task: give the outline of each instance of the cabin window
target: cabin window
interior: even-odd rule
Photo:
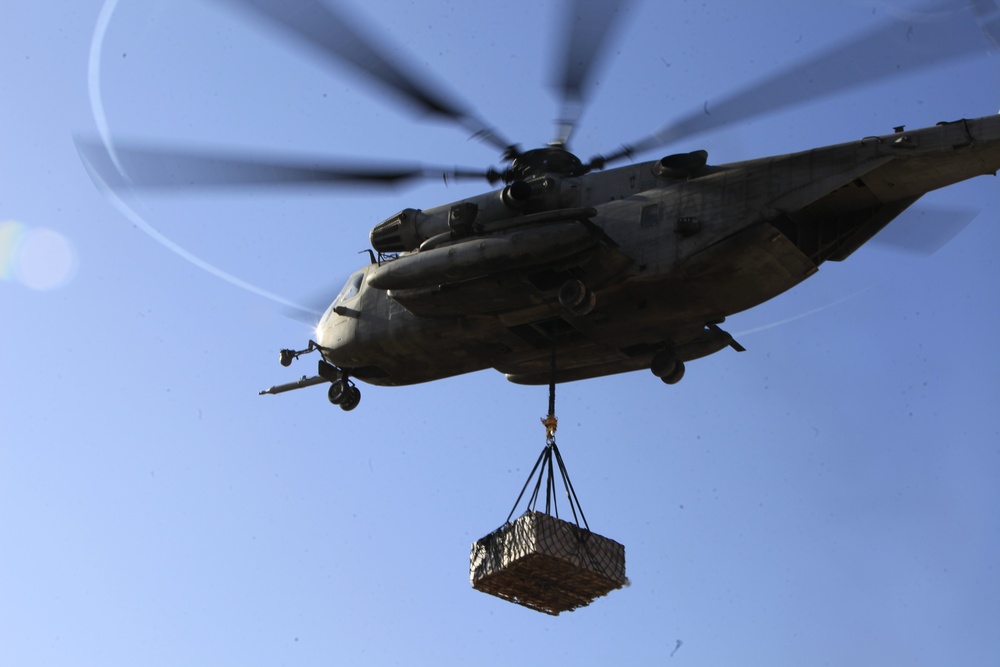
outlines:
[[[364,272],[358,272],[351,277],[334,302],[337,305],[354,297],[359,293],[364,276]]]
[[[642,207],[640,221],[640,226],[644,228],[655,226],[659,224],[659,204],[653,204]]]

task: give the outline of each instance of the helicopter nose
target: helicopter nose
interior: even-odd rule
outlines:
[[[343,351],[351,345],[355,338],[358,316],[357,311],[343,306],[331,305],[317,326],[315,332],[316,340],[323,348],[333,351]]]

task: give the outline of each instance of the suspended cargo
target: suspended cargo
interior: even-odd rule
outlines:
[[[471,551],[470,580],[475,589],[553,616],[588,605],[594,600],[626,585],[624,545],[545,513],[529,510],[519,518],[504,525],[475,543]]]

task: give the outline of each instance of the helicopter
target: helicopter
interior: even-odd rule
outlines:
[[[568,4],[563,64],[556,81],[562,100],[556,136],[548,145],[525,150],[419,76],[332,4],[299,0],[214,0],[293,38],[325,57],[353,68],[424,114],[450,121],[501,152],[505,167],[482,170],[403,165],[354,165],[197,152],[119,143],[112,147],[78,139],[80,154],[98,185],[111,189],[269,184],[398,184],[427,178],[484,179],[496,188],[488,192],[428,209],[407,208],[375,225],[370,232],[369,262],[355,271],[316,323],[314,335],[303,347],[281,349],[278,361],[286,367],[305,354],[319,352],[317,373],[260,391],[269,395],[328,383],[328,400],[347,412],[357,407],[362,395],[355,381],[384,386],[411,385],[493,368],[517,384],[544,386],[645,369],[671,386],[684,378],[687,363],[727,349],[746,351],[722,326],[728,317],[768,301],[814,275],[823,262],[845,260],[927,192],[1000,170],[1000,115],[950,121],[914,131],[899,126],[889,132],[807,151],[714,165],[704,149],[610,167],[689,135],[785,104],[771,89],[757,85],[753,99],[743,92],[677,120],[645,138],[585,161],[569,150],[571,139],[586,102],[587,83],[628,3],[577,0]],[[907,65],[914,68],[952,57],[967,47],[941,29]],[[788,87],[803,73],[830,75],[830,91],[845,85],[831,67],[832,57],[811,61],[770,81],[773,88]],[[971,13],[988,38],[998,39],[997,11],[975,1]],[[886,76],[900,67],[898,60],[882,67],[874,63],[868,77]],[[885,31],[861,36],[856,46],[868,48],[883,41]]]

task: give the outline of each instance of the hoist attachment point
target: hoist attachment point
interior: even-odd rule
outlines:
[[[548,442],[554,439],[558,424],[558,420],[555,416],[550,414],[551,415],[541,418],[541,422],[546,429],[546,436]]]

